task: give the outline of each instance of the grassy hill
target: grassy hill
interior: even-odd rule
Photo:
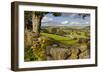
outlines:
[[[76,44],[74,43],[78,42],[78,40],[74,40],[70,38],[57,35],[53,34],[43,33],[41,33],[41,35],[54,39],[54,40],[64,44],[71,45]]]

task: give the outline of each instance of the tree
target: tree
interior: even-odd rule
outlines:
[[[79,13],[78,15],[83,19],[86,19],[84,18],[91,15],[89,14],[85,14]]]
[[[54,13],[50,12],[42,12],[36,11],[34,12],[30,11],[26,11],[25,14],[25,20],[26,18],[25,22],[26,24],[30,25],[29,21],[33,22],[32,23],[32,31],[36,33],[40,33],[40,28],[41,30],[40,26],[41,28],[41,21],[44,16],[49,13],[51,13],[55,16],[60,16],[62,14],[60,13],[56,13],[52,12]],[[28,26],[24,25],[27,27],[30,27]],[[30,19],[29,20],[29,18],[30,18]],[[28,22],[29,23],[27,23],[27,22]]]
[[[41,21],[44,16],[49,13],[52,13],[50,12],[33,12],[32,17],[32,22],[33,28],[33,32],[40,33],[40,28],[41,30],[40,26],[41,28]],[[60,16],[62,14],[60,13],[53,13],[54,16]]]
[[[32,30],[32,12],[30,11],[26,11],[24,12],[24,16],[25,20],[24,18],[25,27],[26,31],[28,28],[28,30]]]

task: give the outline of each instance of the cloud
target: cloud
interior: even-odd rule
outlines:
[[[86,24],[91,24],[88,22],[86,22]]]
[[[48,22],[53,20],[53,18],[48,17],[44,16],[46,17],[43,17],[42,22]]]
[[[77,22],[76,21],[68,23],[72,26],[86,26],[90,24],[89,22]]]
[[[68,24],[70,22],[68,21],[65,21],[61,22],[61,24]]]
[[[72,18],[76,18],[75,17],[77,18],[77,14],[71,13],[73,14],[70,14],[71,19]]]
[[[58,17],[56,17],[51,14],[47,14],[43,17],[42,22],[42,24],[48,26],[46,25],[50,25],[54,26],[54,25],[58,26],[81,26],[90,25],[90,16],[85,17],[85,19],[80,18],[78,15],[78,13],[62,13],[62,15]],[[52,24],[53,24],[53,25],[52,25]]]
[[[77,25],[75,24],[80,24],[80,22],[71,22],[69,23],[75,25],[73,24]]]

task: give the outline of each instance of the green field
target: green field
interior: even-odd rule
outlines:
[[[75,44],[78,40],[74,40],[70,38],[57,35],[53,34],[43,33],[41,33],[41,35],[54,39],[54,40],[64,44],[71,45]]]

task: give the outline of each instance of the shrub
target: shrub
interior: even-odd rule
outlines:
[[[24,59],[26,61],[32,61],[37,60],[37,59],[33,53],[31,48],[25,48],[24,52],[25,50]]]

